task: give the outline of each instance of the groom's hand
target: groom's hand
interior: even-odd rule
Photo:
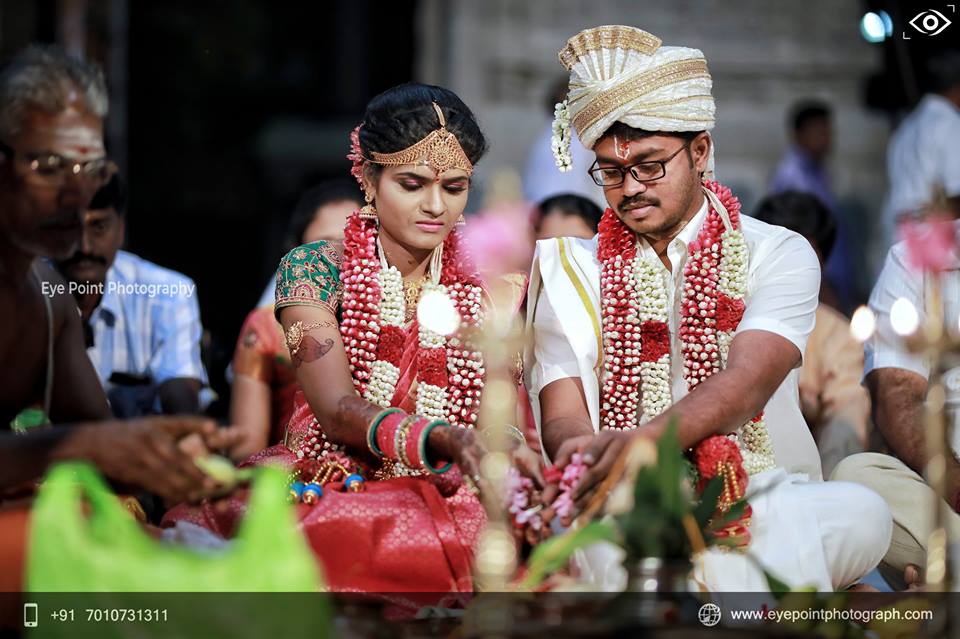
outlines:
[[[576,486],[571,496],[575,505],[571,513],[560,520],[564,527],[571,525],[573,521],[585,508],[596,493],[597,488],[610,471],[614,463],[634,433],[627,431],[608,430],[595,435],[583,436],[570,439],[562,444],[555,458],[555,467],[561,470],[569,464],[573,455],[579,452],[587,469]],[[544,512],[544,520],[549,521],[556,514],[552,504],[560,492],[559,481],[548,483],[543,495],[544,503],[551,504]]]

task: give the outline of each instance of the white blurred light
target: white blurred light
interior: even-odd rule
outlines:
[[[886,24],[881,16],[874,12],[867,12],[862,18],[860,24],[860,31],[865,40],[872,43],[878,43],[883,41],[887,36]]]
[[[850,325],[850,331],[853,338],[860,342],[866,342],[873,334],[876,327],[876,319],[874,313],[866,306],[862,304],[853,314]]]
[[[423,294],[418,304],[417,313],[419,324],[424,327],[441,335],[447,336],[453,334],[459,326],[461,321],[459,314],[450,298],[444,292],[437,290],[430,290]]]
[[[911,302],[905,298],[898,298],[891,307],[890,318],[890,322],[894,332],[901,336],[907,336],[913,334],[917,329],[919,325],[919,316],[917,310]]]

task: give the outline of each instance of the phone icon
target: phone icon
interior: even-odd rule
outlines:
[[[32,628],[38,626],[38,605],[35,603],[24,603],[24,627]]]

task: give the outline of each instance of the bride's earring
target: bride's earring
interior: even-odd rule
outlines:
[[[366,204],[360,209],[359,216],[361,219],[370,220],[378,220],[378,216],[376,208],[373,203],[373,195],[367,191],[364,197]]]
[[[461,228],[465,227],[466,225],[466,220],[463,214],[461,213],[459,218],[455,224],[456,227]]]

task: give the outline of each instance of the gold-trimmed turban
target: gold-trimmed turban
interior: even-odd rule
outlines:
[[[714,125],[715,106],[711,92],[712,82],[703,53],[699,50],[685,47],[662,46],[659,38],[638,28],[617,25],[597,27],[585,30],[570,38],[557,56],[570,73],[569,91],[563,116],[568,118],[584,146],[591,150],[604,132],[615,122],[621,122],[631,127],[651,131],[676,132],[710,130]],[[561,103],[558,107],[558,120],[563,109]]]

